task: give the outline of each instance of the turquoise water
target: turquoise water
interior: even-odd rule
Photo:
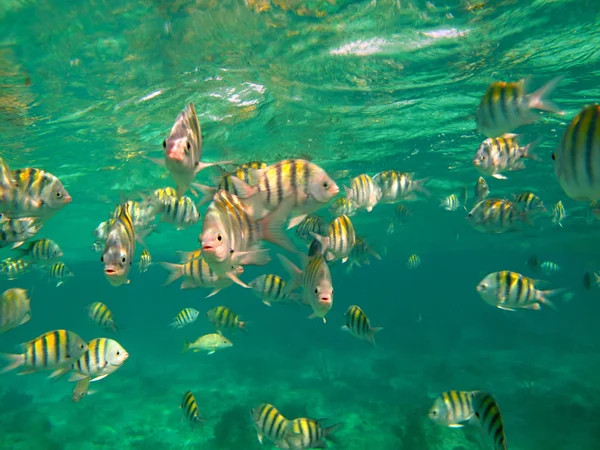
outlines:
[[[349,449],[460,450],[482,448],[477,427],[443,428],[426,416],[437,395],[450,389],[492,392],[501,408],[509,449],[599,449],[598,425],[598,290],[585,290],[581,277],[598,263],[598,227],[580,218],[589,205],[566,197],[555,178],[550,157],[569,122],[583,106],[599,101],[600,39],[598,2],[558,0],[466,2],[301,0],[90,2],[4,0],[0,4],[0,133],[3,143],[0,155],[12,168],[39,167],[59,177],[74,199],[36,235],[55,240],[65,252],[63,260],[76,275],[58,288],[36,270],[12,281],[0,279],[0,291],[14,287],[32,289],[32,320],[0,336],[0,351],[14,353],[16,345],[54,329],[70,329],[87,340],[99,337],[116,338],[131,354],[121,370],[89,386],[94,393],[78,403],[71,402],[72,382],[46,380],[48,372],[19,376],[14,372],[0,376],[0,449],[260,449],[247,411],[262,402],[274,404],[287,417],[307,416],[344,424],[329,447]],[[265,306],[247,290],[235,285],[206,300],[209,290],[162,286],[168,272],[155,263],[143,274],[134,266],[130,285],[114,288],[106,281],[92,233],[124,196],[130,198],[174,183],[166,170],[143,157],[162,158],[162,145],[176,117],[188,101],[195,103],[204,138],[203,161],[276,161],[290,157],[306,158],[321,166],[342,186],[355,176],[393,169],[431,178],[426,187],[433,193],[406,204],[413,215],[390,236],[387,232],[395,207],[382,204],[352,217],[355,229],[384,256],[348,274],[343,263],[331,264],[336,299],[326,322],[306,319],[311,309],[295,305]],[[527,161],[525,170],[507,173],[508,181],[485,177],[495,198],[532,189],[549,209],[560,199],[569,215],[558,228],[546,218],[541,228],[497,235],[479,233],[468,226],[463,208],[453,212],[439,208],[439,200],[467,186],[470,196],[479,175],[471,161],[484,136],[475,130],[475,110],[490,81],[516,81],[529,75],[536,89],[556,76],[564,76],[552,96],[565,115],[542,114],[540,120],[519,130],[527,143],[541,135],[540,161]],[[509,270],[532,275],[525,263],[533,255],[561,266],[559,273],[536,276],[575,295],[555,298],[557,310],[507,312],[483,303],[474,287],[489,272]],[[203,313],[217,305],[226,305],[250,322],[247,333],[226,333],[234,347],[210,355],[180,352],[184,342],[214,331]],[[178,262],[176,252],[197,249],[201,223],[181,232],[163,222],[146,241],[154,262]],[[347,307],[358,303],[381,330],[376,347],[340,331]],[[95,301],[106,302],[123,328],[116,335],[90,322],[84,307]],[[193,390],[205,423],[197,428],[184,421],[179,407],[184,391]],[[247,266],[242,278],[246,283],[264,272],[288,276],[270,246],[273,261],[264,267]],[[202,311],[197,323],[172,332],[167,325],[186,306]],[[410,254],[419,254],[423,264],[411,271],[405,265]],[[208,169],[197,176],[199,182],[211,185],[214,172]],[[9,247],[0,250],[0,259],[14,256]]]

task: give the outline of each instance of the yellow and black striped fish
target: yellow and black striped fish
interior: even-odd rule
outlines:
[[[7,258],[0,262],[0,274],[7,278],[9,280],[14,280],[20,277],[29,271],[30,267],[30,263],[28,261],[21,259],[17,259]]]
[[[467,392],[463,391],[450,390],[441,394],[435,401],[429,412],[429,418],[435,422],[442,425],[455,428],[459,428],[471,423],[475,423],[475,413],[473,405],[473,401],[478,391]]]
[[[175,224],[178,230],[182,230],[196,224],[200,219],[200,215],[194,202],[190,197],[184,195],[180,197],[167,197],[163,202],[159,203],[154,211],[155,213],[160,215],[162,220],[165,222]]]
[[[351,271],[353,267],[360,267],[363,265],[369,265],[371,256],[381,261],[381,256],[371,248],[363,238],[357,236],[355,244],[349,256],[349,267],[347,268],[347,272]]]
[[[307,418],[297,418],[289,423],[286,441],[290,444],[290,448],[296,449],[327,448],[326,438],[332,439],[332,434],[344,424],[339,423],[328,427],[322,427],[320,423],[323,420],[318,420]]]
[[[347,200],[353,200],[357,209],[364,209],[369,212],[374,208],[382,197],[382,190],[378,184],[368,174],[361,174],[350,181],[350,188],[345,186],[346,196]]]
[[[268,306],[272,306],[272,303],[284,303],[292,301],[297,301],[297,295],[293,293],[287,292],[285,280],[278,276],[273,274],[264,274],[251,281],[248,285],[252,288],[253,292],[262,302]]]
[[[345,197],[341,197],[333,201],[330,206],[328,210],[331,215],[336,216],[343,215],[352,216],[356,213],[357,207],[356,203],[353,199],[349,199]]]
[[[362,309],[356,305],[351,305],[345,313],[346,321],[346,325],[342,326],[342,330],[350,332],[354,336],[369,342],[375,344],[374,335],[383,329],[383,327],[371,327],[369,319]]]
[[[522,213],[526,213],[527,217],[531,219],[535,218],[545,213],[546,213],[546,209],[541,199],[536,195],[532,192],[524,192],[514,196],[513,203],[517,210]]]
[[[527,225],[531,225],[530,219],[526,213],[520,213],[514,203],[506,199],[490,198],[476,204],[468,214],[467,219],[471,226],[476,230],[485,233],[503,233],[522,229]]]
[[[105,304],[101,302],[94,302],[86,307],[88,314],[92,321],[102,328],[106,329],[110,329],[114,332],[118,331],[115,323],[113,315],[109,308]]]
[[[101,260],[104,265],[104,272],[107,279],[112,286],[119,286],[125,284],[129,284],[128,275],[132,266],[135,249],[135,243],[136,237],[128,203],[124,203],[119,210],[119,214],[110,228],[107,235],[105,247]]]
[[[305,239],[312,239],[311,232],[319,235],[323,235],[327,233],[328,227],[326,223],[322,217],[316,215],[310,214],[304,218],[304,220],[300,223],[296,229],[296,236]]]
[[[552,215],[552,223],[557,224],[562,228],[562,223],[563,219],[567,216],[567,214],[563,205],[561,201],[560,200],[554,205]]]
[[[142,252],[140,259],[140,271],[141,273],[146,272],[152,263],[152,259],[150,254],[148,250],[144,249]]]
[[[0,333],[3,333],[19,326],[29,321],[31,317],[30,299],[27,290],[19,288],[13,288],[5,290],[0,298]]]
[[[97,338],[88,342],[89,349],[82,355],[69,367],[64,367],[55,371],[50,377],[56,377],[61,376],[68,372],[73,372],[69,379],[71,382],[80,380],[89,377],[91,382],[104,378],[119,369],[127,359],[129,355],[127,351],[116,341],[108,338]]]
[[[558,107],[548,98],[562,77],[556,77],[533,93],[528,93],[528,79],[523,79],[517,82],[493,82],[489,85],[480,102],[476,114],[477,129],[488,137],[492,138],[508,133],[521,126],[532,123],[538,120],[540,116],[535,110],[542,110],[562,114]]]
[[[210,309],[206,314],[206,316],[216,329],[220,335],[223,329],[238,328],[246,332],[246,328],[245,327],[247,323],[240,320],[238,315],[229,308],[225,306],[220,306]]]
[[[521,147],[516,135],[505,135],[505,136],[494,138],[489,138],[483,141],[479,147],[472,161],[476,169],[480,172],[501,180],[508,179],[502,172],[507,171],[515,171],[525,169],[524,158],[535,160],[539,159],[533,152],[534,148],[542,141],[539,138],[525,146]]]
[[[3,218],[0,221],[0,248],[13,244],[13,248],[16,248],[23,244],[26,240],[31,239],[41,229],[42,225],[35,222],[35,219],[31,218],[23,218],[13,219]]]
[[[265,437],[273,442],[278,448],[281,444],[288,445],[280,448],[289,448],[289,445],[286,441],[286,439],[289,421],[272,405],[263,403],[250,410],[250,415],[256,431],[258,440],[262,444]]]
[[[15,250],[20,252],[23,257],[27,256],[32,263],[43,263],[55,260],[65,255],[56,242],[50,239],[44,238],[30,242],[27,247],[21,247]]]
[[[356,241],[356,236],[353,224],[347,215],[343,215],[335,218],[329,225],[327,237],[316,234],[313,236],[321,242],[324,255],[327,261],[333,261],[341,259],[343,264],[347,261]]]
[[[381,194],[380,203],[395,203],[402,200],[417,200],[416,192],[420,192],[428,196],[432,194],[424,187],[430,178],[427,178],[418,180],[414,179],[414,175],[410,173],[405,173],[393,170],[386,170],[375,175],[373,179],[381,190]]]
[[[473,399],[473,407],[480,426],[482,427],[484,434],[492,440],[494,446],[494,450],[507,450],[505,431],[502,417],[496,401],[489,393],[483,392],[477,392]]]
[[[267,163],[260,161],[252,161],[238,166],[233,172],[227,172],[223,170],[223,174],[220,178],[217,184],[217,189],[222,189],[238,196],[238,192],[234,184],[231,179],[232,177],[236,177],[251,186],[255,185],[258,180],[256,175],[256,171],[263,169],[267,167]]]
[[[409,209],[405,204],[399,203],[394,209],[392,220],[389,225],[387,230],[387,234],[390,235],[395,232],[396,223],[402,225],[407,222],[412,215],[411,211]]]
[[[56,287],[58,287],[64,283],[69,278],[74,276],[73,272],[62,262],[57,262],[51,266],[48,270],[48,274],[51,279],[57,281]]]
[[[33,373],[37,371],[57,369],[71,364],[75,361],[88,350],[88,344],[79,336],[73,332],[65,330],[54,330],[46,333],[22,345],[24,352],[23,354],[0,354],[0,356],[8,361],[9,365],[3,369],[0,373],[4,373],[22,366],[26,369],[21,374]]]
[[[407,267],[410,269],[414,269],[418,268],[421,264],[421,260],[419,256],[417,254],[413,254],[409,256],[407,263]]]
[[[196,321],[199,315],[199,311],[195,309],[191,308],[185,308],[177,314],[173,321],[170,325],[173,329],[179,329]]]
[[[184,393],[182,401],[180,407],[182,410],[184,417],[194,425],[195,425],[205,421],[201,418],[199,414],[199,409],[195,398],[192,392],[188,390]]]

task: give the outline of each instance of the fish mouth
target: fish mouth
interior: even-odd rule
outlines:
[[[331,297],[327,297],[323,296],[325,297],[321,297],[319,301],[320,301],[321,304],[331,304],[332,302],[332,301]]]
[[[166,151],[166,158],[172,161],[177,161],[182,162],[184,159],[184,153],[176,148],[173,148]]]
[[[209,251],[213,250],[214,247],[210,245],[203,245],[202,247],[202,251]]]
[[[63,198],[63,202],[67,204],[71,203],[72,201],[72,197],[69,195],[65,195]]]
[[[104,271],[106,275],[113,276],[113,275],[117,275],[117,270],[112,268],[106,268]]]

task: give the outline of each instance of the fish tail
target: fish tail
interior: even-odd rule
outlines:
[[[375,346],[375,334],[380,331],[384,329],[384,327],[372,327],[369,332],[369,341],[373,343]]]
[[[280,204],[277,209],[259,221],[261,227],[263,239],[281,247],[293,253],[298,253],[298,251],[285,233],[284,228],[285,222],[289,214],[293,209],[295,201],[293,197],[290,197]]]
[[[302,284],[302,279],[303,271],[295,265],[287,258],[281,254],[277,254],[280,260],[286,271],[291,275],[291,279],[286,283],[284,294],[288,294],[290,293]]]
[[[0,359],[6,360],[9,364],[1,370],[0,369],[0,374],[6,373],[15,369],[23,365],[25,361],[25,358],[23,354],[14,354],[0,353]]]
[[[565,292],[565,289],[561,288],[558,289],[541,291],[538,292],[537,300],[541,303],[557,311],[559,311],[558,310],[554,304],[547,297],[555,296],[561,294]]]
[[[425,188],[425,184],[431,180],[431,177],[427,177],[419,180],[413,180],[412,183],[413,189],[422,193],[430,197],[431,193],[429,190]]]
[[[183,350],[181,351],[185,352],[189,350],[191,344],[190,343],[188,340],[184,340]]]
[[[549,98],[549,97],[563,77],[564,76],[558,76],[553,79],[536,91],[530,94],[529,103],[529,107],[562,115],[566,113],[557,105]]]
[[[169,276],[163,285],[164,286],[168,285],[182,277],[183,273],[183,265],[163,262],[158,263],[163,267],[170,272]]]
[[[310,234],[313,238],[317,240],[321,246],[321,251],[319,251],[323,254],[325,254],[330,245],[330,240],[328,236],[323,236],[313,232],[310,232]]]
[[[322,427],[323,437],[328,439],[332,441],[333,443],[338,444],[339,444],[338,440],[333,434],[342,427],[343,427],[344,423],[338,423],[328,427]]]
[[[543,139],[541,136],[531,142],[523,148],[523,157],[529,159],[538,161],[542,159],[535,153],[534,154],[534,149],[539,146],[539,145]]]
[[[201,198],[196,204],[197,208],[211,201],[217,191],[217,188],[193,182],[191,186],[202,194]]]
[[[246,326],[251,322],[245,321],[240,321],[238,326],[243,332],[247,334],[248,332]]]

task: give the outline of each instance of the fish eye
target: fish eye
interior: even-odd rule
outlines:
[[[217,237],[217,241],[222,241],[222,236],[219,234]]]
[[[127,259],[124,255],[121,259],[121,261],[123,264],[126,263]]]
[[[325,189],[328,189],[329,187],[329,183],[326,181],[322,183],[322,187]]]
[[[555,153],[553,153],[552,156],[552,160],[555,161],[556,159]]]
[[[104,259],[102,255],[100,258],[101,263],[102,262],[104,262]]]
[[[119,351],[117,351],[116,354],[118,356],[120,356],[121,352]]]
[[[188,151],[191,149],[191,145],[189,141],[187,141],[187,143],[186,147]]]
[[[163,144],[162,142],[163,148],[166,148],[166,140],[163,140]]]
[[[437,410],[432,410],[431,413],[432,416],[436,416],[437,414]]]
[[[80,344],[79,348],[82,349],[86,348],[85,347],[85,344]]]
[[[469,212],[468,217],[472,217],[472,213],[470,213]]]
[[[316,293],[314,294],[318,294],[318,288],[315,288],[314,292]]]
[[[58,190],[55,194],[57,198],[61,198],[62,197],[62,193],[59,191]]]

